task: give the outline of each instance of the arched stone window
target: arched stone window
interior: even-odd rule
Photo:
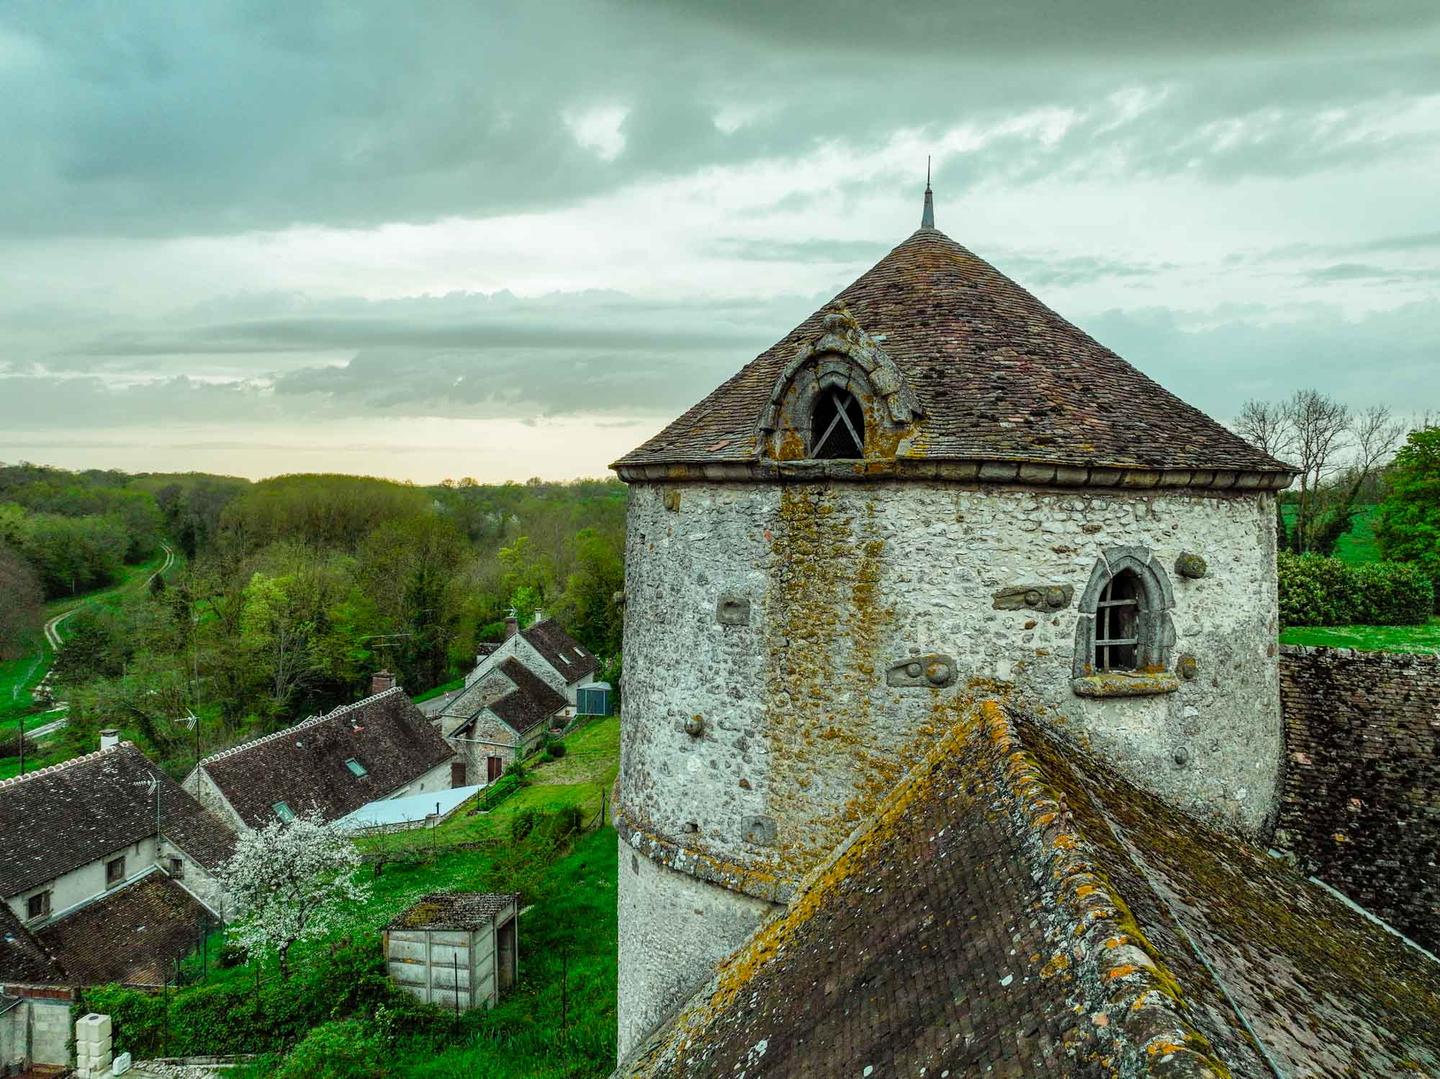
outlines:
[[[1080,600],[1073,671],[1075,692],[1088,696],[1111,696],[1174,691],[1180,683],[1166,670],[1174,637],[1171,615],[1175,599],[1167,576],[1148,550],[1136,546],[1106,550],[1097,562]],[[1115,675],[1131,676],[1115,681]]]
[[[850,390],[832,386],[824,389],[817,395],[813,406],[808,457],[812,459],[859,459],[864,457],[865,441],[865,415],[861,404]]]

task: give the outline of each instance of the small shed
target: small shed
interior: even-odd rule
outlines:
[[[577,688],[577,715],[600,716],[609,716],[611,709],[612,686],[607,682],[599,681],[585,684]]]
[[[426,895],[388,925],[381,938],[389,977],[397,984],[428,1003],[458,1012],[479,1007],[491,1007],[514,983],[518,974],[518,893],[447,892]]]

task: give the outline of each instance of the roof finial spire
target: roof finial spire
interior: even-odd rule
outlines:
[[[924,195],[924,203],[921,226],[923,228],[935,228],[934,217],[933,196],[931,188],[931,158],[927,154],[927,177]]]

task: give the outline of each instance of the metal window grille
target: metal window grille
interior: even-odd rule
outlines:
[[[1111,579],[1102,590],[1096,611],[1096,631],[1094,645],[1094,669],[1099,670],[1134,670],[1139,666],[1140,622],[1142,611],[1142,591],[1134,574],[1125,570]]]
[[[859,401],[849,392],[833,388],[823,392],[816,403],[813,416],[810,458],[815,459],[857,459],[863,457],[864,437],[864,413]]]

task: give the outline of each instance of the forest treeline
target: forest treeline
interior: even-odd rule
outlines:
[[[479,643],[499,639],[510,607],[525,621],[539,609],[559,620],[618,675],[621,618],[615,596],[623,588],[624,487],[614,480],[486,485],[467,480],[426,487],[344,475],[291,475],[254,483],[217,476],[72,473],[26,465],[0,471],[0,589],[29,573],[31,592],[54,598],[116,579],[126,562],[154,556],[163,538],[183,556],[176,568],[149,588],[125,589],[118,602],[85,604],[70,619],[54,673],[59,691],[72,705],[68,737],[78,749],[91,747],[98,726],[117,726],[177,765],[194,757],[196,715],[202,747],[223,745],[257,729],[270,729],[362,696],[375,669],[389,668],[412,693],[449,681],[472,667]],[[93,530],[103,551],[83,575],[70,564],[90,557],[90,543],[75,540],[82,530]],[[38,630],[38,616],[9,631],[12,652]]]

